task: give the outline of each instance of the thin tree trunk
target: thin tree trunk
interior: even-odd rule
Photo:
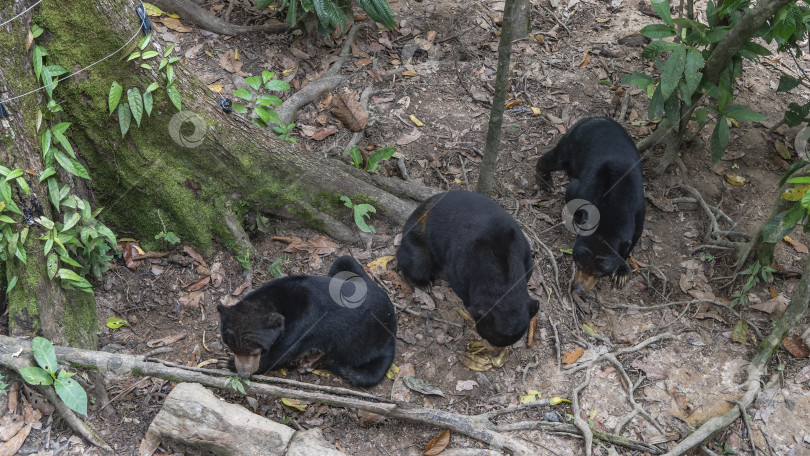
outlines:
[[[519,40],[528,37],[531,27],[531,2],[528,0],[517,0],[512,17],[512,26],[513,30],[512,35],[512,41]]]
[[[514,15],[515,5],[518,0],[505,0],[502,26],[498,49],[498,60],[495,84],[495,88],[486,138],[484,153],[476,189],[477,192],[488,196],[492,193],[499,149],[502,133],[501,129],[505,107],[505,100],[510,78],[510,61],[512,45],[512,35],[513,31],[512,22]]]

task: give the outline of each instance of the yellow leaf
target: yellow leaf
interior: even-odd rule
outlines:
[[[287,406],[294,408],[300,411],[305,412],[308,404],[301,401],[302,400],[294,399],[282,398],[282,403]]]
[[[386,377],[393,381],[394,380],[396,379],[399,373],[399,367],[392,363],[392,365],[391,365],[386,373]]]
[[[279,368],[279,372],[282,376],[286,376],[287,374],[287,372],[285,368],[281,368],[280,370]]]
[[[382,256],[372,261],[367,264],[369,270],[375,274],[379,274],[383,271],[387,269],[387,264],[394,259],[394,256],[390,255],[386,256]]]
[[[503,366],[508,360],[511,352],[508,347],[502,350],[498,355],[494,356],[490,355],[489,357],[491,362],[494,367],[499,368]]]
[[[598,408],[595,407],[594,410],[593,408],[589,414],[589,420],[593,420],[597,413],[598,409]]]
[[[481,372],[490,370],[492,366],[488,358],[478,355],[469,355],[463,353],[459,355],[459,360],[468,368],[474,371]]]
[[[462,179],[458,178],[454,178],[454,182],[458,184],[463,184],[466,182]]]
[[[521,395],[519,398],[520,403],[522,404],[534,402],[540,399],[542,395],[539,391],[533,390],[528,390],[526,395]]]
[[[748,182],[748,179],[740,175],[731,173],[727,173],[725,176],[726,181],[732,185],[737,186],[741,186]]]
[[[542,112],[543,111],[539,108],[535,107],[531,107],[532,112],[534,116],[537,116],[541,114]]]
[[[779,198],[789,201],[800,201],[805,194],[810,190],[810,184],[800,184],[792,187],[786,190]]]
[[[571,401],[567,399],[559,397],[554,397],[549,400],[550,405],[557,405],[561,403],[571,403]]]
[[[505,109],[511,109],[517,106],[523,102],[523,100],[521,99],[515,99],[510,101],[505,104]]]
[[[417,117],[413,115],[409,115],[409,119],[417,126],[419,127],[423,127],[424,125],[424,123],[420,121]]]
[[[125,242],[138,242],[138,240],[131,238],[118,238],[118,242],[120,243]]]
[[[0,202],[0,212],[1,212],[5,209],[6,205],[6,202],[4,201],[2,202]]]
[[[465,320],[470,323],[475,324],[475,321],[471,316],[465,309],[461,308],[456,308],[457,313]]]
[[[414,77],[418,76],[419,75],[415,72],[410,70],[407,70],[402,73],[403,76]]]
[[[323,377],[328,378],[332,375],[327,371],[318,369],[315,369],[311,371],[314,374]]]
[[[164,12],[165,15],[171,18],[178,19],[179,19],[180,16],[178,14],[174,13],[172,13]]]
[[[213,92],[222,94],[223,93],[223,89],[222,85],[220,81],[218,81],[214,83],[207,86]]]
[[[239,60],[238,48],[235,48],[234,51],[234,60]]]
[[[148,16],[157,17],[161,16],[164,13],[161,9],[154,5],[149,3],[143,3],[146,12]]]
[[[587,333],[592,335],[596,335],[596,332],[592,329],[586,324],[583,323],[583,330]]]
[[[293,72],[294,70],[295,72],[296,67],[290,67],[290,68],[283,70],[282,73],[283,76],[287,76]]]

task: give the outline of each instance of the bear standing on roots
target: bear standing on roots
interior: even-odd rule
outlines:
[[[625,129],[612,119],[604,117],[594,117],[581,120],[571,127],[555,147],[540,158],[537,165],[538,184],[548,190],[552,189],[551,171],[564,170],[571,180],[565,193],[566,209],[563,216],[567,227],[577,234],[573,249],[573,259],[577,269],[572,288],[579,294],[592,290],[601,277],[612,276],[615,286],[622,287],[626,284],[630,271],[627,259],[642,233],[645,213],[645,205],[640,154]]]
[[[319,367],[327,369],[356,386],[363,387],[375,385],[384,377],[394,358],[397,323],[393,306],[387,294],[368,277],[360,264],[350,256],[342,256],[333,263],[327,276],[291,276],[268,282],[231,307],[217,305],[221,318],[221,333],[223,341],[234,354],[232,370],[236,370],[241,378],[286,366],[298,356],[316,349],[324,354],[318,361]]]
[[[530,320],[538,311],[539,303],[528,295],[527,284],[534,270],[530,247],[517,222],[495,202],[480,194],[467,191],[451,191],[433,196],[425,201],[411,214],[404,227],[401,245],[396,254],[397,262],[406,279],[415,285],[423,288],[430,285],[442,271],[476,323],[476,330],[486,341],[497,347],[505,347],[517,342],[527,330]]]

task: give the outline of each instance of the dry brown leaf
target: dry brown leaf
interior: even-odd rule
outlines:
[[[183,247],[184,252],[190,256],[200,264],[206,267],[207,267],[207,265],[205,261],[201,256],[201,255],[194,250],[191,246],[184,246],[184,249]]]
[[[212,265],[211,270],[211,281],[212,285],[216,288],[220,287],[224,279],[224,275],[222,271],[223,270],[221,262],[217,262]]]
[[[449,444],[450,440],[450,429],[445,429],[436,437],[429,442],[424,449],[423,456],[437,456],[445,450]]]
[[[333,96],[331,92],[328,92],[324,98],[317,104],[317,109],[319,112],[330,108],[332,103]]]
[[[780,293],[776,296],[766,301],[760,302],[749,306],[749,308],[767,313],[776,316],[780,316],[786,310],[789,300],[785,295]]]
[[[310,256],[309,262],[309,266],[312,270],[316,270],[320,269],[323,265],[323,262],[320,256],[313,252]]]
[[[216,93],[223,94],[224,92],[221,81],[217,81],[207,86],[210,90]]]
[[[219,63],[221,68],[228,72],[236,74],[247,78],[248,74],[242,71],[243,61],[236,59],[236,54],[234,49],[229,49],[227,52],[220,54],[220,59]]]
[[[796,251],[800,253],[806,254],[810,253],[807,246],[801,242],[795,240],[788,236],[784,236],[783,240],[793,246]]]
[[[347,128],[354,132],[362,131],[368,121],[369,113],[361,106],[357,92],[348,92],[339,94],[333,97],[333,105],[331,111]]]
[[[6,441],[10,439],[20,431],[25,425],[24,419],[21,415],[15,414],[8,414],[0,418],[0,440]]]
[[[373,59],[369,58],[362,58],[364,59],[359,59],[355,62],[355,66],[360,67],[369,65],[373,63]]]
[[[565,353],[562,357],[562,363],[569,365],[575,363],[583,354],[585,350],[581,347],[576,347],[576,348]]]
[[[433,310],[436,308],[435,303],[431,296],[423,290],[419,288],[414,290],[414,298],[416,302],[422,303],[421,308],[427,310]]]
[[[493,367],[491,362],[488,357],[477,354],[470,354],[462,353],[458,355],[460,360],[465,366],[471,370],[478,372],[484,372],[489,370]]]
[[[799,335],[794,334],[789,336],[782,340],[782,344],[788,352],[796,358],[806,358],[810,357],[810,350]]]
[[[8,409],[10,413],[15,413],[19,404],[19,400],[20,386],[18,382],[14,382],[8,392]]]
[[[397,145],[402,146],[407,145],[421,138],[422,134],[418,128],[414,128],[411,132],[407,133],[400,137],[397,141]]]
[[[211,275],[205,276],[190,284],[183,288],[187,291],[196,291],[201,289],[211,281]]]
[[[373,96],[371,97],[373,102],[379,104],[383,103],[387,103],[393,101],[395,97],[394,93],[389,93],[389,94],[382,96]]]
[[[778,292],[772,285],[769,285],[768,288],[771,298],[773,298],[777,297],[779,293]]]
[[[126,267],[132,270],[136,270],[142,262],[141,260],[135,260],[136,257],[145,253],[140,247],[137,242],[119,242],[118,247],[122,249]]]
[[[308,241],[304,241],[300,238],[294,236],[288,237],[275,236],[271,239],[289,243],[289,245],[283,251],[287,253],[314,253],[320,255],[325,255],[333,253],[337,250],[337,244],[323,237],[319,237],[313,240]]]
[[[182,33],[186,33],[191,31],[192,29],[188,27],[183,25],[177,18],[166,17],[161,20],[164,25],[170,29],[177,32]]]
[[[320,141],[338,132],[337,128],[333,126],[329,126],[316,131],[311,137],[313,140]]]
[[[583,68],[589,64],[591,58],[590,54],[586,51],[579,65],[579,68]]]
[[[4,443],[0,448],[0,456],[11,456],[15,455],[22,446],[29,434],[33,426],[29,424],[24,427],[13,437],[9,440]]]
[[[249,283],[245,282],[236,289],[230,294],[233,296],[239,296],[249,285]]]
[[[411,70],[405,70],[407,71],[403,71],[402,74],[403,76],[412,77],[417,77],[418,75],[417,73]]]
[[[383,270],[377,275],[383,280],[391,281],[392,285],[400,290],[404,293],[409,293],[414,292],[412,288],[403,278],[403,277],[396,272],[391,270]]]
[[[154,433],[147,431],[139,446],[138,455],[141,456],[150,456],[156,451],[160,444],[161,440],[160,436]]]
[[[55,407],[48,402],[44,395],[43,395],[26,385],[24,385],[23,391],[29,404],[42,415],[51,416],[55,410]]]
[[[359,424],[363,427],[368,427],[376,425],[382,423],[386,418],[385,416],[362,410],[358,411]]]
[[[741,186],[747,183],[748,179],[743,176],[733,173],[726,173],[724,177],[726,181],[730,184],[734,186]]]
[[[193,291],[179,298],[178,301],[182,306],[187,307],[198,307],[204,295],[204,292],[200,290],[201,291]]]
[[[172,335],[161,338],[151,340],[147,342],[147,346],[151,348],[159,347],[169,345],[183,339],[187,336],[187,333],[184,332]]]
[[[527,347],[532,348],[535,342],[536,333],[538,326],[539,322],[537,316],[533,316],[530,320],[528,331]]]
[[[521,99],[515,99],[506,103],[505,108],[506,109],[510,109],[515,107],[521,104],[524,101]]]

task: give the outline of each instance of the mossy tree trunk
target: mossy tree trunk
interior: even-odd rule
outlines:
[[[338,199],[344,194],[356,202],[370,203],[378,209],[375,217],[383,216],[402,224],[418,202],[436,191],[383,176],[374,176],[279,139],[235,114],[226,114],[218,107],[217,97],[179,62],[175,63],[175,84],[182,95],[183,122],[165,92],[165,74],[140,68],[138,59],[126,62],[138,39],[122,51],[59,84],[53,95],[65,110],[60,121],[72,122],[67,135],[92,177],[89,186],[97,206],[105,208],[100,218],[118,234],[150,239],[163,230],[175,232],[184,244],[194,245],[204,254],[211,254],[215,238],[236,250],[250,247],[240,222],[249,209],[303,220],[346,242],[359,238],[350,211]],[[46,30],[36,41],[49,52],[48,62],[75,71],[116,51],[132,37],[139,25],[132,0],[102,0],[94,2],[71,2],[44,0],[36,9],[0,30],[0,99],[15,96],[37,87],[25,43],[31,20]],[[11,314],[41,315],[42,333],[59,341],[60,328],[46,327],[45,308],[84,303],[91,309],[93,297],[70,298],[46,277],[36,232],[28,237],[29,264],[24,271],[7,271],[20,274],[20,281],[10,297]],[[36,124],[36,111],[45,105],[44,91],[8,103],[11,117],[3,121],[1,149],[3,164],[41,172],[43,167]],[[141,93],[155,81],[162,87],[154,92],[154,110],[122,138],[116,114],[109,115],[108,96],[113,80],[124,86],[123,104],[128,89],[138,88]],[[0,0],[0,17],[10,17],[23,10],[26,2],[18,0]],[[165,51],[166,45],[154,36],[147,50]],[[41,202],[48,201],[46,190],[34,184],[33,190]],[[96,325],[84,325],[91,341]],[[73,183],[69,175],[61,181]],[[66,309],[56,316],[74,312]]]

